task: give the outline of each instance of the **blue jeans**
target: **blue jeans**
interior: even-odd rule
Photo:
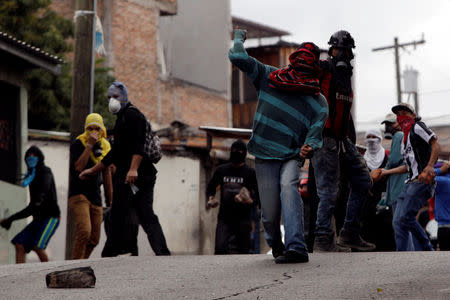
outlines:
[[[361,207],[367,197],[368,192],[372,184],[369,171],[365,163],[363,158],[354,145],[347,139],[339,141],[329,137],[323,137],[323,147],[319,150],[315,152],[311,161],[314,169],[317,191],[319,202],[317,214],[316,228],[315,232],[316,236],[325,235],[330,236],[334,234],[334,230],[332,224],[332,217],[338,192],[339,175],[343,174],[347,178],[350,184],[350,193],[348,201],[344,225],[344,229],[354,232],[359,233],[360,229],[359,218]]]
[[[414,251],[415,247],[419,246],[417,245],[415,246],[414,244],[415,240],[413,240],[411,233],[409,233],[408,244],[406,250],[407,251]],[[396,209],[397,205],[397,202],[394,202],[392,205],[392,213],[394,217]],[[416,242],[417,244],[417,241]]]
[[[262,211],[262,220],[264,228],[264,235],[268,245],[274,249],[280,249],[282,242],[280,228],[280,219],[282,213],[285,232],[285,249],[292,250],[302,253],[306,253],[307,249],[304,237],[303,226],[303,203],[298,188],[299,173],[300,169],[297,161],[293,159],[285,161],[256,159],[255,164],[255,168]]]
[[[434,184],[429,185],[419,182],[411,182],[406,184],[403,190],[399,195],[393,219],[393,225],[395,236],[397,251],[409,251],[410,239],[409,237],[411,233],[415,251],[432,251],[433,249],[426,233],[416,219],[416,216],[419,210],[425,205],[427,201],[434,193]]]

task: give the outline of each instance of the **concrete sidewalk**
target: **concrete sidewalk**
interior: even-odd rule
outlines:
[[[0,299],[179,299],[367,299],[450,299],[450,252],[416,252],[412,253],[319,253],[310,255],[310,262],[305,264],[276,265],[269,255],[195,256],[182,256],[160,257],[150,256],[113,258],[78,261],[68,261],[0,266]],[[45,276],[48,272],[89,265],[93,268],[97,277],[96,287],[89,289],[48,289],[45,284]]]

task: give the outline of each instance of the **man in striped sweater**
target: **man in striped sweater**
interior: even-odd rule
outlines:
[[[234,45],[229,52],[229,59],[237,67],[249,76],[258,92],[258,103],[253,124],[253,134],[247,146],[249,152],[256,157],[255,166],[262,211],[262,217],[266,240],[272,251],[276,263],[294,263],[307,262],[308,258],[303,229],[303,204],[297,187],[301,162],[322,146],[322,130],[328,115],[328,107],[325,98],[319,93],[320,89],[317,76],[318,72],[319,48],[312,43],[304,43],[289,57],[290,63],[288,67],[280,69],[263,64],[247,54],[243,44],[246,37],[246,31],[237,28],[234,33]],[[280,219],[282,213],[285,232],[285,246],[282,241],[280,229]]]

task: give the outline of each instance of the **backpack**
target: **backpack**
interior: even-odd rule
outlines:
[[[161,144],[160,140],[156,133],[152,131],[150,123],[148,119],[146,119],[146,134],[144,148],[144,152],[147,157],[151,162],[155,164],[159,162],[159,161],[162,157],[162,153]]]
[[[152,131],[150,122],[146,117],[146,130],[145,137],[144,150],[144,154],[151,162],[155,164],[159,162],[162,157],[162,152],[161,143],[159,138],[156,134],[156,133]],[[137,110],[142,114],[137,108],[133,106],[128,106]]]

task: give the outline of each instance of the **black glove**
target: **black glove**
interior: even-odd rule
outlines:
[[[11,221],[8,217],[7,219],[2,219],[4,220],[0,221],[0,226],[6,229],[7,230],[9,230],[11,226],[12,223],[12,219]]]
[[[92,150],[95,157],[98,157],[102,155],[102,149],[101,144],[102,143],[98,142],[96,143],[95,143]]]

